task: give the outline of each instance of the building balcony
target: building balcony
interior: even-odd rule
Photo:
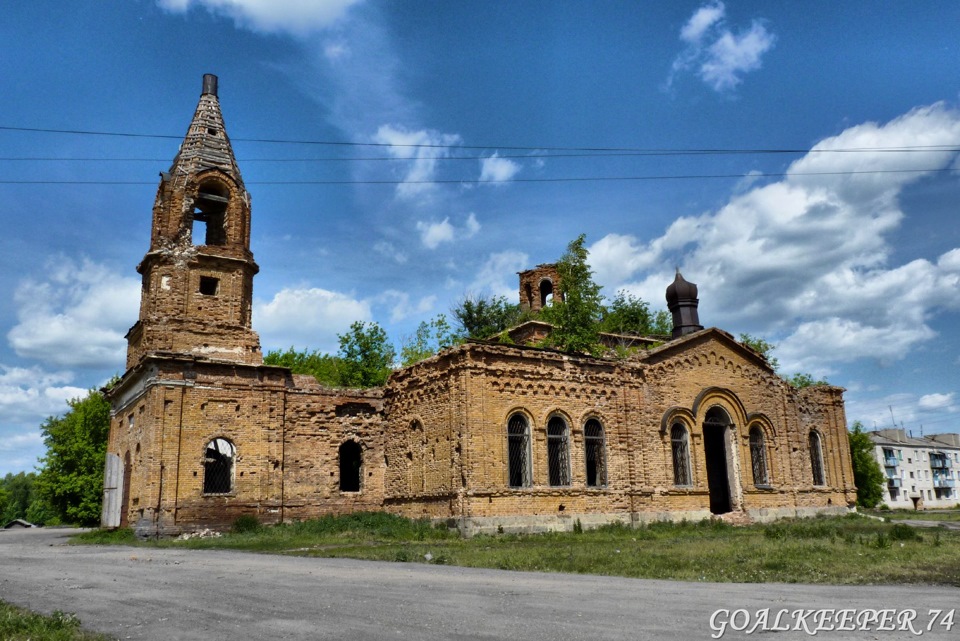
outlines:
[[[896,467],[898,463],[897,457],[884,457],[884,465],[887,467]]]
[[[897,478],[888,478],[887,480],[888,488],[899,488],[903,485],[901,479]]]
[[[935,488],[951,488],[955,487],[956,483],[955,479],[938,478],[933,480],[933,484]]]
[[[930,456],[930,467],[933,469],[948,469],[952,468],[952,461],[949,457]]]

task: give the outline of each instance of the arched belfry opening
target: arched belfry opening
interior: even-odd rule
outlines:
[[[229,199],[229,191],[217,181],[207,180],[200,184],[194,204],[192,215],[193,226],[192,231],[193,245],[220,246],[226,244],[227,239],[226,228],[227,224],[226,215]]]
[[[729,433],[732,427],[732,422],[726,411],[720,407],[715,406],[709,409],[706,414],[703,425],[703,439],[710,503],[710,511],[714,514],[723,514],[732,511],[731,485],[729,464],[730,460],[730,437]]]
[[[554,292],[553,283],[550,279],[546,279],[541,280],[539,288],[540,294],[540,308],[545,307],[552,303]]]
[[[536,268],[517,273],[519,277],[519,294],[521,310],[525,312],[537,312],[551,304],[555,300],[563,300],[562,286],[556,264],[540,264]]]

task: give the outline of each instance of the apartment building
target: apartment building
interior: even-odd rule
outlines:
[[[954,507],[960,503],[960,496],[957,489],[960,484],[960,433],[939,434],[916,438],[901,429],[884,429],[869,433],[874,445],[874,454],[886,476],[884,502],[891,508],[929,509]]]

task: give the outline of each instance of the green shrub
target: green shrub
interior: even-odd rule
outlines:
[[[238,517],[233,522],[231,530],[233,534],[243,534],[260,532],[259,531],[263,528],[256,516],[247,514]]]

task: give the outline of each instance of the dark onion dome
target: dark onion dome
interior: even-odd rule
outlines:
[[[696,300],[698,295],[698,290],[697,285],[689,282],[684,279],[678,269],[673,283],[669,285],[666,291],[666,298],[668,305],[674,305],[681,300]]]

